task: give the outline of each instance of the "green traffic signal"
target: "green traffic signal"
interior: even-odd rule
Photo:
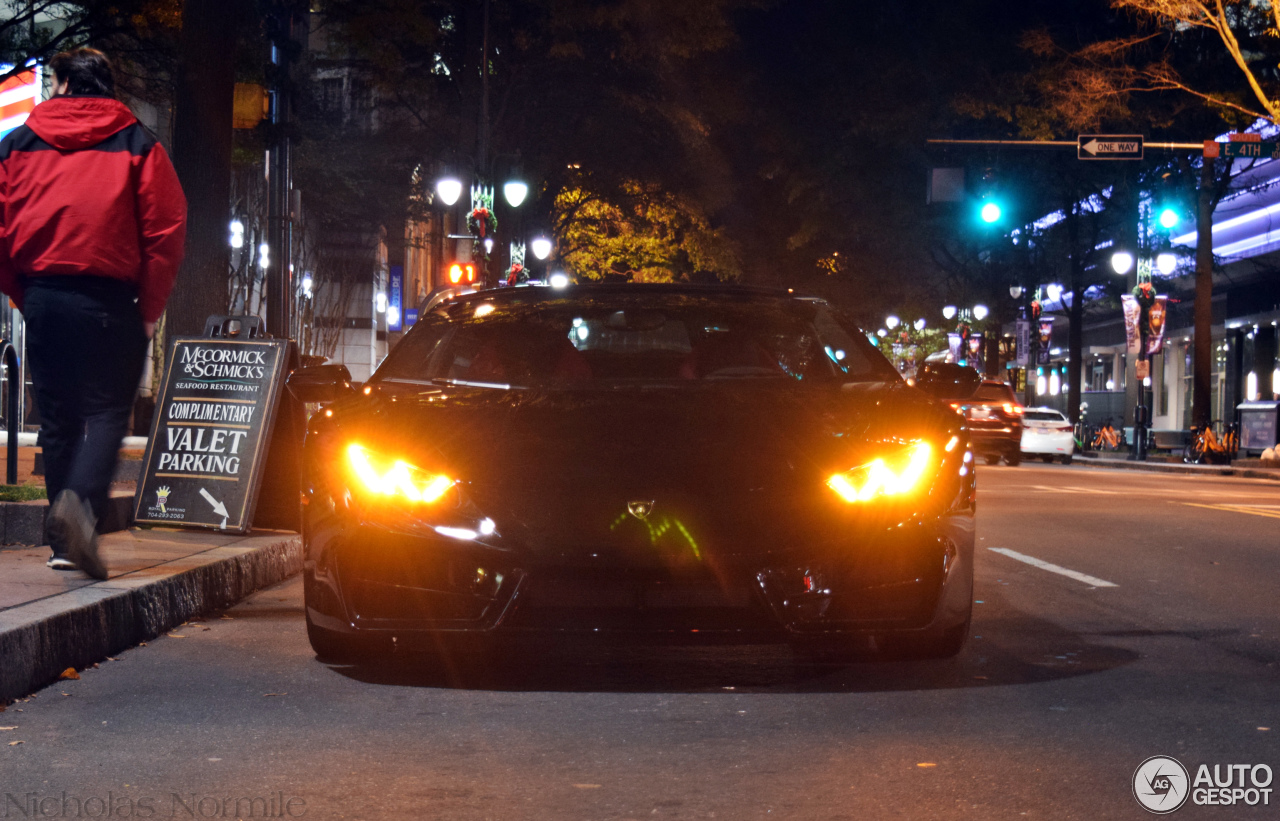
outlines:
[[[982,207],[980,211],[980,216],[983,221],[989,224],[999,221],[1002,215],[1002,210],[998,204],[994,202],[986,202]]]
[[[1180,221],[1180,217],[1177,211],[1172,208],[1164,208],[1160,214],[1158,220],[1160,225],[1166,229],[1172,229],[1176,228]]]

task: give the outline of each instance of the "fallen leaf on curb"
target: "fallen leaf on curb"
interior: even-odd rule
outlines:
[[[222,614],[219,618],[223,620],[233,620],[233,617],[227,616],[229,615]]]
[[[80,676],[73,667],[67,667],[59,676],[59,680],[79,680]]]
[[[206,632],[211,630],[211,628],[207,627],[202,627],[202,631],[206,631]]]
[[[19,728],[15,725],[16,726],[0,726],[0,731],[10,731]]]
[[[263,697],[283,696],[287,695],[287,692],[276,693],[265,693]]]
[[[937,766],[937,764],[932,762],[921,762],[917,764],[917,768],[933,768]]]
[[[598,784],[574,784],[573,787],[580,789],[594,789],[601,788],[602,785]]]
[[[99,669],[99,663],[95,663],[91,666],[95,669]]]
[[[0,712],[2,712],[6,711],[7,707],[8,706],[2,705],[0,705]]]
[[[143,646],[143,647],[147,646],[147,642],[143,641],[141,642],[139,642],[139,646]]]
[[[117,658],[108,656],[108,657],[105,658],[110,661],[114,661],[118,660]]]
[[[167,636],[171,638],[184,638],[187,636],[180,634],[172,633],[168,633]]]
[[[22,740],[18,740],[16,741],[9,742],[8,746],[15,746],[20,745],[26,743]]]
[[[65,692],[61,692],[61,695],[65,697],[69,697],[72,695],[69,693]]]

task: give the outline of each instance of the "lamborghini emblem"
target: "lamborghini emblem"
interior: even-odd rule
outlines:
[[[648,501],[630,501],[627,505],[628,512],[637,519],[642,521],[648,518],[654,508],[655,503],[652,499]]]

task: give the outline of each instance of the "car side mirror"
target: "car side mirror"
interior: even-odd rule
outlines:
[[[346,394],[355,391],[349,371],[343,364],[328,364],[296,369],[289,376],[286,383],[289,390],[298,401],[305,403],[331,403]]]

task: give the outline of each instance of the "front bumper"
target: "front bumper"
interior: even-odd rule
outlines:
[[[575,561],[538,561],[525,550],[505,548],[499,542],[461,541],[430,534],[398,532],[310,508],[304,521],[307,617],[317,626],[335,633],[392,636],[409,645],[447,633],[497,635],[536,632],[642,634],[703,639],[759,637],[777,639],[811,634],[925,631],[964,623],[972,599],[973,519],[970,502],[926,521],[911,521],[837,545],[708,558],[698,565],[629,561],[608,553],[575,551]]]

